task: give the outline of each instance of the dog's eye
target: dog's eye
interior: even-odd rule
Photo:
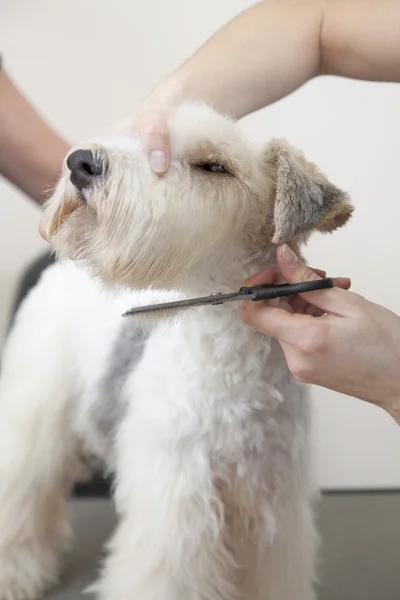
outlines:
[[[195,166],[196,168],[206,172],[212,173],[231,174],[222,164],[214,162],[208,162],[206,163],[196,164]]]

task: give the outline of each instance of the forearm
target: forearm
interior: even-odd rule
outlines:
[[[56,181],[60,171],[62,161],[69,149],[69,145],[53,130],[49,126],[34,109],[19,91],[4,71],[0,69],[0,173],[8,179],[39,204],[45,200],[47,192]]]
[[[400,46],[397,33],[400,20],[400,3],[396,0],[264,0],[239,15],[215,34],[188,60],[152,93],[156,101],[176,102],[185,99],[201,100],[211,104],[219,110],[239,118],[263,107],[289,94],[317,75],[325,73],[360,79],[400,81]]]
[[[321,24],[321,2],[317,0],[267,0],[253,6],[228,23],[213,36],[154,92],[165,96],[167,100],[175,94],[181,99],[196,99],[211,104],[220,111],[239,118],[263,107],[292,92],[318,73],[320,64],[319,35]]]
[[[400,25],[400,2],[396,0],[325,0],[321,33],[322,72],[362,80],[396,82],[400,82],[400,44],[398,32]]]

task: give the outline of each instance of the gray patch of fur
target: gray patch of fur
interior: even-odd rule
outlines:
[[[91,409],[93,416],[92,422],[97,434],[104,440],[107,447],[111,449],[115,433],[125,414],[128,404],[128,398],[124,398],[122,391],[127,378],[139,363],[142,357],[150,333],[141,329],[134,323],[129,321],[123,325],[109,358],[107,370],[98,385],[98,399]]]

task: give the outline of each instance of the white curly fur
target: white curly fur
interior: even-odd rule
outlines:
[[[62,260],[47,270],[21,307],[5,347],[0,384],[0,600],[34,600],[58,577],[60,553],[69,543],[67,497],[70,486],[80,475],[82,453],[97,456],[115,475],[115,504],[120,519],[95,591],[101,600],[313,600],[317,536],[313,523],[313,501],[316,491],[310,471],[309,418],[305,388],[290,375],[279,344],[243,325],[237,304],[201,308],[161,318],[137,320],[137,327],[147,329],[149,336],[140,360],[125,379],[121,393],[128,407],[117,427],[110,453],[94,424],[92,409],[108,399],[98,397],[98,383],[106,371],[123,322],[121,314],[133,305],[237,289],[246,277],[273,262],[275,194],[278,184],[291,187],[279,170],[279,152],[293,160],[294,179],[300,186],[307,178],[332,185],[311,167],[296,172],[297,153],[281,141],[260,151],[242,138],[235,124],[205,106],[183,105],[171,119],[172,163],[167,177],[153,176],[140,143],[134,135],[93,141],[86,145],[107,167],[105,174],[79,194],[70,181],[67,166],[47,210],[53,243]],[[286,210],[300,236],[288,240],[298,246],[317,225],[346,204],[343,199],[326,207],[322,196],[312,222],[300,222],[307,210]],[[222,163],[231,173],[206,173],[196,165],[209,161]]]

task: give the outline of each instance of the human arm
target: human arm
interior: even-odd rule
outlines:
[[[52,185],[56,183],[61,167],[62,161],[70,148],[67,142],[50,127],[36,111],[7,75],[4,70],[0,68],[0,173],[8,179],[39,204],[43,203],[46,198],[46,193]]]
[[[280,307],[250,302],[244,303],[242,313],[243,321],[258,330],[279,340],[291,371],[299,380],[331,389],[369,402],[384,408],[400,425],[400,317],[383,307],[347,290],[336,287],[334,289],[318,291],[292,298],[290,302],[282,302]],[[291,254],[287,245],[278,249],[278,265],[284,279],[291,283],[316,279],[320,276]],[[277,275],[272,270],[254,276],[245,284],[250,285],[272,282]]]
[[[203,101],[236,118],[240,118],[272,103],[289,94],[311,79],[322,74],[328,74],[375,81],[400,81],[400,45],[397,32],[400,21],[400,3],[396,0],[263,0],[240,14],[217,32],[185,62],[154,89],[125,124],[139,130],[150,155],[154,151],[158,152],[158,164],[162,163],[160,152],[167,154],[163,168],[154,169],[162,173],[168,168],[170,152],[167,119],[169,112],[182,101],[188,99]]]

